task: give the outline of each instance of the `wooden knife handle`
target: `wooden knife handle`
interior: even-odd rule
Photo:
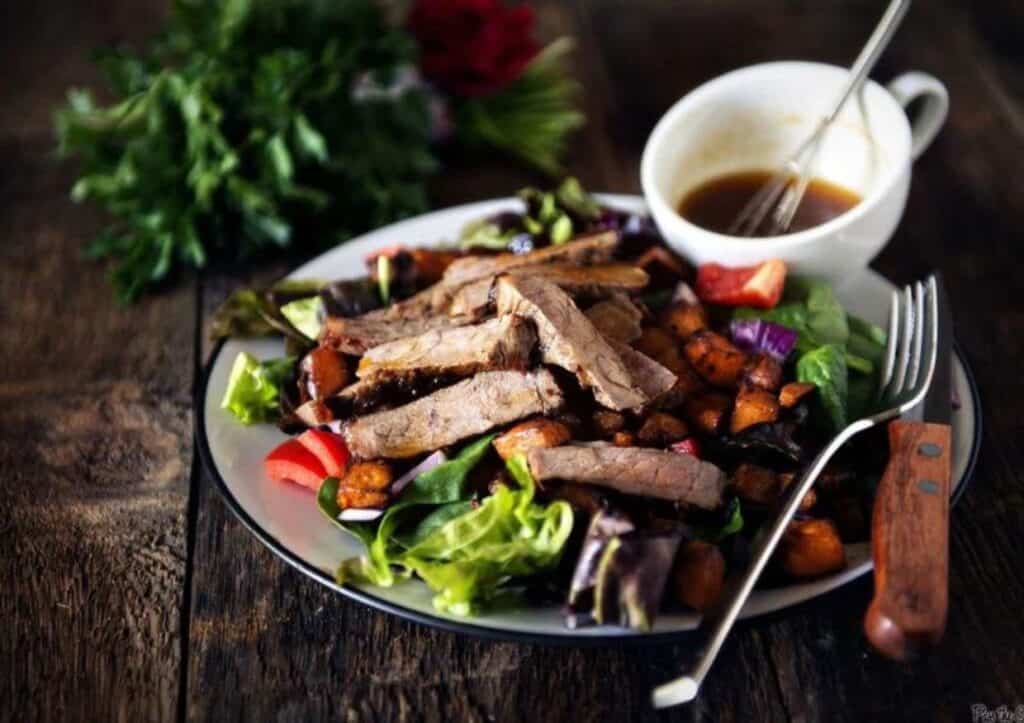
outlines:
[[[893,659],[905,660],[940,641],[945,628],[948,600],[948,524],[951,477],[951,430],[949,426],[896,420],[889,425],[890,459],[878,488],[874,505],[872,527],[875,591],[864,622],[865,633],[876,650]]]

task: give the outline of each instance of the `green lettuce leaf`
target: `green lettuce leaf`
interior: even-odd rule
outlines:
[[[322,326],[324,313],[322,300],[318,295],[288,302],[280,307],[281,314],[300,332],[311,340],[316,340],[319,336]]]
[[[392,566],[395,555],[403,549],[399,542],[401,527],[422,511],[415,508],[427,505],[441,505],[465,499],[464,482],[469,473],[485,456],[495,435],[488,435],[464,447],[454,458],[417,476],[403,493],[399,501],[389,507],[377,525],[376,532],[367,544],[367,555],[342,561],[335,575],[340,585],[350,580],[388,587],[412,574],[410,568],[395,570]]]
[[[247,425],[257,423],[273,421],[279,414],[279,402],[281,387],[293,378],[295,358],[289,357],[261,362],[246,352],[241,352],[236,358],[230,373],[226,391],[220,407],[229,411],[242,423]]]
[[[343,562],[338,574],[339,581],[388,585],[415,572],[435,593],[434,604],[439,611],[468,616],[505,593],[510,580],[547,570],[557,565],[573,524],[573,513],[567,502],[557,500],[545,506],[534,502],[535,484],[522,456],[507,461],[509,473],[519,486],[515,489],[499,484],[494,493],[475,505],[463,500],[448,501],[421,521],[407,541],[408,547],[392,542],[401,515],[390,510],[381,523],[369,557]],[[454,493],[462,494],[461,487],[474,457],[479,458],[493,437],[488,437],[464,450],[457,458],[418,477],[409,492],[413,497],[405,505],[421,504],[424,499],[450,498]],[[448,472],[437,473],[448,465]]]

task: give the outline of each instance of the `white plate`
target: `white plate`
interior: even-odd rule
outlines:
[[[431,625],[502,638],[559,640],[573,642],[672,635],[693,629],[699,620],[695,614],[663,614],[650,634],[606,626],[567,630],[558,606],[494,613],[469,619],[440,614],[432,608],[430,591],[418,580],[386,588],[344,588],[334,584],[332,572],[341,559],[362,553],[362,545],[326,521],[316,507],[313,493],[302,487],[272,482],[264,475],[262,460],[286,436],[271,425],[244,427],[219,406],[232,362],[238,352],[247,351],[261,359],[283,356],[283,343],[277,339],[229,340],[215,351],[197,395],[196,414],[197,437],[203,457],[232,510],[255,535],[283,559],[325,585],[369,605]],[[515,198],[470,204],[430,213],[377,230],[335,248],[296,270],[291,277],[329,279],[363,276],[365,254],[387,245],[427,246],[455,238],[464,222],[501,210],[518,208]],[[748,617],[777,611],[821,595],[865,574],[872,566],[868,544],[847,545],[848,566],[841,572],[821,579],[753,593],[741,616]],[[972,470],[980,433],[977,395],[961,356],[953,366],[954,386],[962,404],[953,421],[953,465],[954,497],[962,490]],[[846,307],[874,322],[885,322],[891,283],[869,269],[848,280],[837,292]],[[602,195],[602,201],[631,212],[645,209],[639,196]]]

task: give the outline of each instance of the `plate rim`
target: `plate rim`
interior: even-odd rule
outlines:
[[[626,645],[673,642],[692,636],[696,630],[661,630],[638,635],[596,634],[583,636],[504,629],[434,615],[387,600],[363,589],[341,586],[325,571],[301,558],[252,518],[233,494],[214,461],[208,438],[206,420],[206,401],[211,375],[226,342],[222,338],[214,346],[202,366],[200,379],[193,392],[194,438],[203,468],[213,479],[221,496],[233,514],[252,535],[279,558],[295,569],[347,598],[408,621],[447,631],[489,640],[588,647],[607,644]],[[982,403],[974,373],[960,344],[954,339],[954,351],[963,369],[975,415],[974,431],[964,472],[951,498],[951,507],[957,504],[973,478],[979,455],[983,429]],[[806,605],[820,601],[862,579],[873,566],[869,563],[863,570],[835,588],[785,607],[746,616],[740,623],[745,625],[768,618],[792,613]],[[460,205],[467,206],[503,200],[499,198]],[[461,206],[451,206],[436,211],[447,211]],[[302,269],[312,259],[296,268]]]

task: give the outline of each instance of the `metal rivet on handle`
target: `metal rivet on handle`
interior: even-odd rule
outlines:
[[[937,482],[930,480],[921,480],[918,484],[918,488],[923,492],[927,494],[938,494],[939,486]]]
[[[940,445],[932,443],[924,443],[919,446],[918,450],[919,454],[929,457],[936,457],[940,456],[942,452],[942,448]]]

